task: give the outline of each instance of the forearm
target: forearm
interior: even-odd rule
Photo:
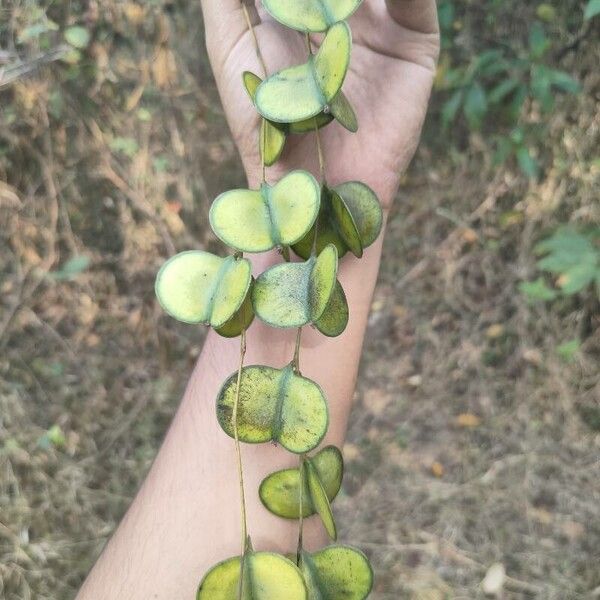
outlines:
[[[216,561],[240,553],[240,511],[234,442],[219,428],[215,413],[215,399],[224,380],[236,370],[239,360],[239,339],[226,340],[210,332],[181,404],[161,449],[141,490],[78,596],[79,600],[192,598],[201,577]],[[330,426],[325,442],[341,446],[344,439],[367,320],[378,271],[382,241],[381,236],[360,261],[349,255],[340,262],[339,278],[346,292],[350,309],[350,320],[346,330],[339,338],[326,338],[308,326],[303,331],[300,359],[301,372],[321,385],[329,402]],[[262,479],[272,471],[297,464],[296,457],[271,444],[242,445],[247,503],[249,531],[256,548],[289,552],[295,548],[298,527],[296,521],[286,521],[270,514],[260,503],[257,491]],[[280,367],[290,362],[294,352],[295,332],[268,328],[256,320],[248,331],[246,364],[263,364]],[[305,524],[305,539],[308,549],[323,544],[325,540],[319,519],[308,519]],[[256,275],[281,258],[272,254],[254,257]]]

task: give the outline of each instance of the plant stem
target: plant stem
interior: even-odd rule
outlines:
[[[245,19],[249,30],[252,36],[255,50],[258,59],[263,70],[264,77],[266,77],[268,72],[258,41],[256,33],[251,21],[247,6],[244,0],[241,0],[242,9],[244,13]]]
[[[297,331],[293,361],[293,368],[295,373],[298,374],[300,373],[299,363],[301,342],[302,327],[299,327]]]
[[[297,557],[297,565],[300,566],[301,555],[303,548],[303,503],[304,481],[304,462],[305,458],[302,454],[299,459],[300,482],[299,505],[299,530],[298,534]]]
[[[243,365],[246,351],[246,331],[243,330],[240,337],[240,356],[237,377],[237,384],[232,416],[233,422],[234,435],[240,493],[242,537],[240,564],[240,572],[238,588],[238,600],[242,599],[243,588],[245,553],[247,545],[247,517],[242,459],[238,428],[238,413]]]

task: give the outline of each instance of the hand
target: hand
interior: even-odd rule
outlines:
[[[384,207],[389,207],[395,195],[400,177],[412,158],[419,139],[432,85],[439,48],[439,38],[435,0],[366,0],[349,21],[353,35],[353,47],[349,70],[343,88],[358,115],[359,131],[353,135],[334,122],[320,131],[324,151],[327,180],[334,184],[349,180],[363,180],[378,193]],[[255,51],[254,43],[240,0],[202,0],[208,51],[228,121],[251,185],[257,186],[261,178],[261,166],[257,140],[259,119],[242,85],[242,73],[245,69],[265,77]],[[285,67],[306,62],[307,52],[304,35],[287,29],[275,21],[260,7],[248,5],[248,10],[269,74]],[[272,182],[291,169],[302,168],[318,173],[315,133],[290,136],[280,161],[267,171],[267,179]]]

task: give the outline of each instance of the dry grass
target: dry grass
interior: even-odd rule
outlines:
[[[599,317],[596,305],[576,299],[548,306],[527,304],[515,286],[533,273],[532,246],[540,234],[566,218],[581,222],[599,221],[598,170],[589,166],[599,143],[597,45],[588,39],[577,54],[566,58],[585,81],[585,93],[560,105],[549,124],[548,138],[556,158],[540,184],[529,183],[511,167],[494,169],[486,143],[473,134],[464,152],[443,152],[427,139],[404,183],[386,238],[386,258],[376,295],[346,456],[349,465],[343,495],[336,504],[343,539],[367,548],[378,571],[375,599],[480,598],[480,582],[491,563],[503,562],[509,575],[504,598],[576,599],[600,597],[600,438]],[[202,341],[201,333],[163,318],[153,299],[153,275],[172,249],[215,246],[206,224],[207,208],[214,194],[243,181],[202,48],[201,22],[197,7],[167,3],[141,9],[132,3],[91,4],[85,20],[97,33],[87,58],[97,69],[52,64],[0,91],[0,341],[0,595],[7,599],[70,599],[133,496],[158,447]],[[88,255],[90,267],[67,280],[55,275],[71,256]],[[584,340],[574,362],[564,362],[557,353],[557,345],[576,336]],[[15,31],[26,10],[21,5],[12,14]],[[1,29],[2,47],[11,48],[6,32]]]

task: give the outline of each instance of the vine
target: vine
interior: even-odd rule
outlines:
[[[331,505],[342,485],[343,456],[336,446],[327,446],[313,453],[325,437],[329,421],[327,401],[319,384],[301,375],[300,364],[302,328],[310,324],[327,337],[341,336],[349,320],[349,307],[337,274],[339,261],[348,251],[360,259],[364,249],[375,241],[381,231],[382,215],[377,197],[366,184],[351,180],[329,188],[319,130],[335,120],[352,133],[359,128],[352,106],[341,90],[350,61],[351,33],[346,20],[363,1],[262,0],[264,8],[280,23],[306,35],[308,61],[269,75],[246,6],[241,3],[265,79],[249,72],[242,73],[243,84],[261,118],[258,134],[263,177],[259,190],[234,189],[217,196],[208,215],[213,232],[235,252],[225,258],[201,251],[185,251],[167,260],[156,277],[156,295],[166,312],[182,322],[209,325],[224,337],[240,337],[239,368],[225,381],[217,397],[217,420],[224,431],[234,439],[240,492],[241,530],[241,553],[218,564],[202,577],[196,600],[317,600],[321,598],[359,600],[367,598],[374,584],[371,566],[362,552],[349,546],[333,544],[313,554],[303,548],[303,528],[305,519],[317,514],[332,542],[338,537]],[[298,456],[298,467],[270,473],[257,490],[264,507],[281,518],[298,520],[298,541],[295,559],[253,548],[248,532],[241,444],[272,442]],[[245,366],[246,332],[255,316],[271,327],[297,329],[293,358],[283,370],[264,365]],[[277,162],[289,136],[311,133],[315,134],[320,182],[306,171],[293,170],[271,185],[267,182],[266,169]],[[246,253],[264,252],[278,248],[285,259],[253,279]],[[313,53],[310,33],[326,33],[318,50]],[[292,261],[290,249],[302,260]]]

